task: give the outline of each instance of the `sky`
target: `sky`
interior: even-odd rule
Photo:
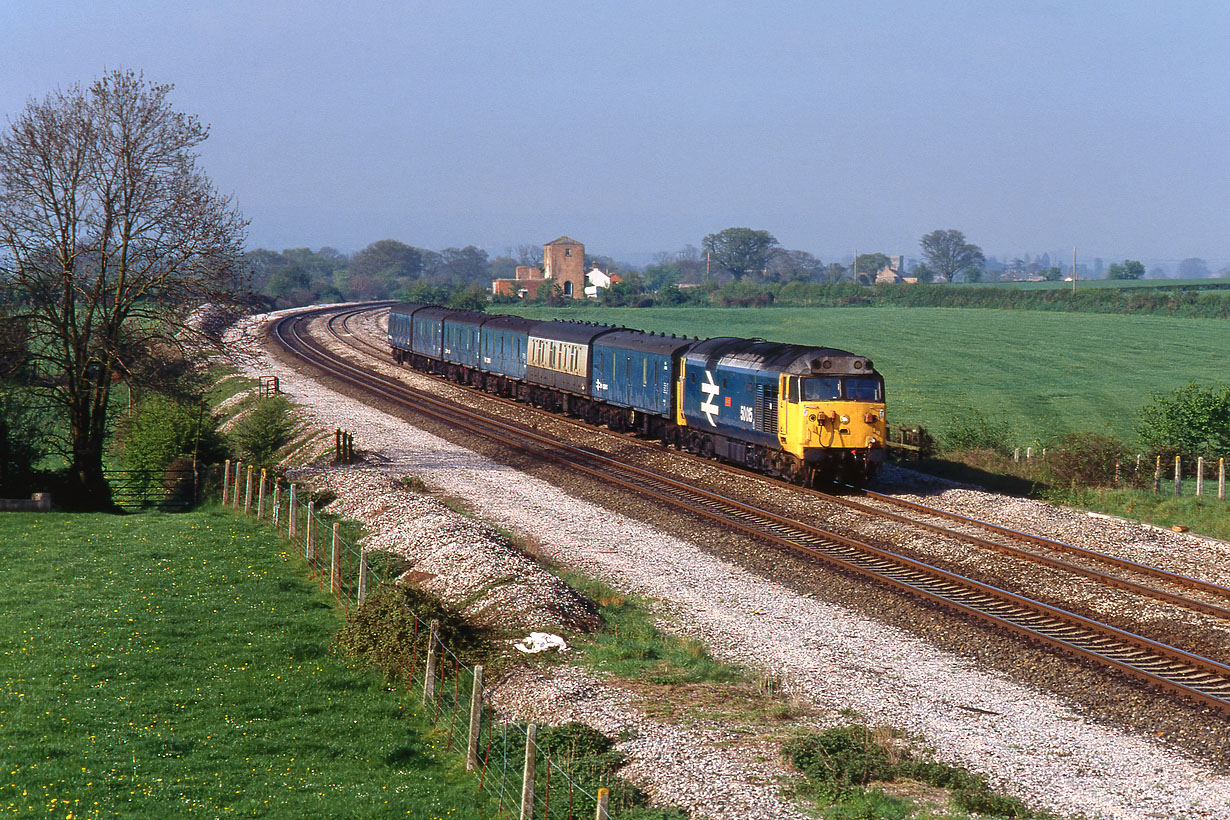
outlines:
[[[0,8],[0,114],[10,123],[32,99],[123,67],[175,86],[173,104],[212,126],[200,160],[218,189],[233,196],[249,220],[249,247],[334,247],[349,253],[385,237],[436,250],[473,244],[495,253],[568,235],[596,254],[643,262],[732,225],[768,230],[784,245],[833,261],[857,251],[919,256],[918,238],[936,228],[954,228],[1001,260],[1026,253],[1166,263],[1199,256],[1216,269],[1230,264],[1230,3],[1020,0],[726,2],[722,0],[351,2],[5,1]]]

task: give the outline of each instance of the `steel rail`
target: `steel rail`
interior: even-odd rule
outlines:
[[[852,499],[815,489],[805,488],[756,472],[757,478],[869,515],[887,519],[922,529],[978,547],[1083,577],[1103,585],[1123,590],[1224,620],[1230,620],[1230,608],[1200,600],[1028,550],[869,506]],[[867,496],[883,503],[898,506],[986,530],[1001,537],[1012,538],[1091,560],[1098,561],[1187,589],[1195,589],[1230,601],[1230,588],[1085,548],[1014,530],[977,519],[871,491],[859,490]],[[349,337],[344,342],[353,347],[367,349],[383,360],[386,351],[349,330],[349,320],[367,311],[356,310],[336,315],[329,323],[340,322]],[[746,470],[679,451],[680,457],[702,461],[707,465],[735,475],[748,475]],[[606,430],[607,434],[651,446],[651,442],[633,435]],[[553,418],[583,428],[590,428],[584,422],[552,413]],[[486,398],[522,408],[526,405],[498,396],[484,394]]]
[[[783,546],[864,577],[870,577],[928,601],[1000,627],[1034,641],[1119,670],[1142,681],[1224,711],[1230,711],[1230,666],[927,564],[869,544],[862,543],[618,461],[590,450],[569,446],[520,426],[481,415],[362,369],[333,355],[298,331],[303,318],[329,310],[321,309],[288,317],[275,324],[275,334],[286,347],[329,375],[443,421],[594,477],[642,493],[651,493],[661,501],[719,524]]]

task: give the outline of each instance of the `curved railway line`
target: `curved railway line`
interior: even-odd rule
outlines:
[[[943,608],[1007,630],[1027,640],[1111,668],[1205,706],[1230,713],[1230,666],[1208,658],[919,561],[913,558],[764,510],[585,448],[571,446],[527,428],[475,412],[360,367],[333,354],[304,332],[308,321],[331,312],[326,327],[347,344],[387,357],[386,351],[362,340],[347,327],[357,315],[383,308],[388,304],[316,309],[277,319],[272,331],[279,344],[321,372],[421,414],[617,486],[755,538],[767,541],[853,574],[896,588]],[[892,503],[925,515],[951,519],[992,532],[997,540],[989,540],[829,494],[804,490],[869,514],[934,531],[988,549],[1042,563],[1101,583],[1230,620],[1230,609],[1004,543],[1008,539],[1028,542],[1052,552],[1070,552],[1185,589],[1198,589],[1207,596],[1230,602],[1230,589],[1088,550],[999,527],[921,505],[868,493],[877,502]]]

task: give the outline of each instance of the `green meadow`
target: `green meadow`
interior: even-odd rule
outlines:
[[[1133,441],[1137,414],[1153,392],[1167,392],[1193,380],[1204,383],[1230,380],[1230,322],[1208,319],[1016,310],[880,307],[818,308],[608,308],[581,306],[558,309],[502,304],[491,311],[619,324],[640,329],[702,337],[729,335],[834,347],[868,355],[885,377],[891,423],[922,426],[940,433],[956,419],[975,412],[1009,427],[1018,446],[1036,445],[1065,432],[1097,431]]]
[[[495,816],[494,808],[454,757],[441,754],[414,699],[329,651],[341,619],[331,601],[266,529],[216,508],[180,515],[117,516],[8,513],[0,517],[6,576],[0,596],[0,816],[75,818],[153,818],[237,815],[276,818],[475,818]]]

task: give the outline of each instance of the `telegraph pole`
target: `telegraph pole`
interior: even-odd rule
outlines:
[[[1073,273],[1072,283],[1073,281],[1072,290],[1074,294],[1076,290],[1076,284],[1078,276],[1077,272],[1076,263],[1076,254],[1077,250],[1075,246],[1073,249],[1073,263],[1072,267]]]

